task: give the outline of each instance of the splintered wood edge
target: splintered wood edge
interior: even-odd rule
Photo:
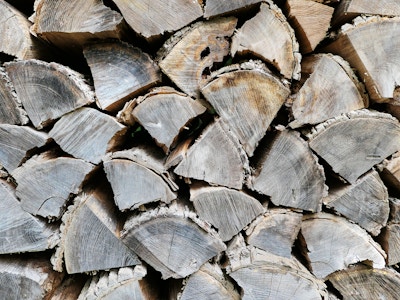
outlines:
[[[400,17],[398,16],[391,17],[379,16],[366,16],[362,15],[355,18],[351,24],[345,24],[341,27],[339,32],[334,35],[346,34],[352,31],[369,24],[377,23],[385,21],[392,22],[400,22]]]

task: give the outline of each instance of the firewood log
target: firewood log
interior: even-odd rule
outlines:
[[[329,120],[315,127],[308,135],[310,147],[323,159],[332,167],[333,171],[337,173],[348,182],[353,183],[363,174],[390,155],[399,150],[400,146],[400,123],[394,118],[388,114],[367,110],[358,110]]]
[[[389,199],[390,207],[390,212],[389,221],[393,223],[400,223],[400,199],[398,199],[390,197]]]
[[[149,55],[145,53],[139,48],[134,47],[126,43],[110,42],[108,43],[101,43],[89,45],[84,47],[83,52],[91,71],[93,77],[98,107],[103,110],[112,111],[120,109],[126,101],[158,83],[161,79],[161,75],[158,67],[153,61]]]
[[[380,164],[377,167],[380,172],[380,175],[382,179],[388,187],[398,192],[400,191],[400,152],[396,152],[388,159],[386,159]]]
[[[264,135],[270,124],[288,96],[290,92],[287,84],[271,74],[265,66],[259,61],[252,61],[237,65],[233,65],[223,68],[212,74],[211,79],[200,89],[206,99],[213,107],[221,118],[221,119],[238,138],[249,156],[252,156],[255,149],[258,143]]]
[[[232,39],[231,53],[233,57],[236,54],[243,54],[249,52],[266,61],[273,65],[285,78],[299,80],[300,78],[300,68],[301,55],[299,52],[299,45],[297,42],[294,31],[290,26],[280,9],[270,0],[266,0],[261,4],[259,13],[254,17],[245,22],[243,26],[236,31]]]
[[[216,232],[207,223],[197,218],[195,214],[187,209],[177,204],[168,207],[160,207],[135,216],[129,217],[124,226],[121,238],[124,243],[142,259],[162,274],[162,279],[173,278],[183,278],[195,272],[208,260],[225,250],[226,246],[221,240]]]
[[[262,0],[209,0],[205,3],[204,8],[204,17],[208,19],[209,18],[222,15],[229,13],[235,12],[251,7],[260,2],[262,2]]]
[[[90,87],[84,80],[82,75],[65,66],[55,63],[48,63],[37,60],[28,60],[24,61],[11,62],[6,64],[6,70],[13,85],[29,117],[33,124],[37,129],[41,129],[59,117],[80,107],[94,102],[94,94]]]
[[[382,234],[379,238],[379,242],[381,243],[383,248],[387,254],[387,264],[392,266],[393,265],[397,265],[400,261],[400,224],[396,223],[389,223],[384,229]]]
[[[51,297],[50,300],[76,300],[80,294],[83,287],[85,283],[84,280],[84,275],[80,274],[74,274],[76,275],[65,276],[63,281],[61,283],[54,291],[54,292]]]
[[[336,271],[346,269],[349,265],[368,260],[374,268],[384,268],[386,255],[379,244],[374,241],[362,228],[355,224],[349,222],[347,219],[326,213],[317,213],[319,214],[308,215],[304,216],[301,228],[301,233],[305,240],[308,252],[307,254],[311,269],[314,275],[318,278],[323,278]]]
[[[263,150],[255,163],[253,175],[251,176],[248,184],[249,188],[262,194],[270,196],[273,204],[302,209],[314,212],[321,211],[322,199],[326,194],[325,177],[323,168],[319,165],[316,158],[305,142],[296,131],[285,130],[280,128],[270,144],[260,146]]]

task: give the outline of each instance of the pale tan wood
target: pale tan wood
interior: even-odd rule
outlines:
[[[318,278],[324,278],[333,272],[345,269],[350,265],[360,262],[367,261],[375,268],[381,269],[385,267],[385,261],[386,255],[379,244],[375,242],[367,232],[357,225],[348,221],[347,219],[326,213],[319,213],[311,215],[305,215],[301,227],[301,232],[307,245],[307,254],[311,269],[314,275]]]
[[[310,0],[288,0],[284,5],[288,15],[288,20],[295,30],[298,41],[299,39],[300,51],[303,53],[309,53],[315,50],[316,46],[327,36],[328,29],[330,28],[330,22],[335,8]]]
[[[251,7],[260,2],[263,2],[260,0],[207,0],[204,6],[204,17],[208,19],[209,18],[229,13],[231,13]]]
[[[390,158],[386,159],[380,164],[377,166],[380,172],[380,174],[385,183],[391,188],[396,191],[400,191],[400,152],[395,152]]]
[[[337,173],[349,182],[353,183],[363,174],[392,154],[399,150],[400,146],[400,124],[395,118],[388,114],[365,109],[351,112],[329,120],[315,127],[308,136],[310,147],[332,167],[333,171]]]
[[[340,57],[329,54],[316,54],[306,57],[302,62],[302,77],[304,81],[301,87],[295,94],[291,96],[291,113],[294,119],[290,124],[290,127],[295,128],[308,124],[317,124],[339,115],[350,111],[368,107],[369,101],[364,85],[360,83],[349,64]]]
[[[192,136],[188,138],[187,138],[179,143],[169,154],[166,159],[164,164],[165,168],[165,169],[169,169],[178,165],[184,158],[185,157],[189,147],[192,145],[194,137]]]
[[[390,212],[389,221],[393,223],[400,223],[400,199],[390,197],[389,199],[390,207]]]
[[[5,64],[6,70],[13,85],[29,117],[33,124],[38,130],[50,124],[54,120],[71,111],[95,101],[93,92],[91,88],[85,81],[82,75],[67,67],[57,63],[49,63],[37,60],[28,60],[22,61],[12,62]]]
[[[289,79],[300,80],[300,68],[301,55],[299,52],[299,45],[297,42],[294,31],[279,8],[271,0],[266,0],[261,4],[259,13],[254,17],[245,22],[243,26],[236,31],[232,39],[231,55],[242,54],[249,52],[270,63],[279,70],[282,75]]]
[[[277,208],[268,210],[263,216],[257,218],[250,224],[246,230],[246,242],[251,245],[276,255],[291,258],[292,248],[300,230],[302,218],[302,214],[286,209]]]
[[[237,137],[249,156],[252,156],[255,149],[261,139],[279,110],[290,93],[287,82],[283,81],[271,74],[262,62],[258,61],[251,61],[237,65],[232,65],[221,69],[214,73],[206,84],[201,88],[201,92],[207,100],[214,108],[222,120]]]
[[[220,185],[237,189],[241,189],[245,178],[245,174],[249,172],[248,167],[248,160],[244,151],[239,142],[224,126],[219,119],[204,129],[201,135],[183,156],[181,161],[174,170],[174,173],[185,178],[192,178],[205,181],[212,185]]]
[[[101,43],[88,45],[84,47],[83,52],[91,71],[93,77],[98,107],[103,110],[111,111],[115,111],[121,108],[126,101],[160,82],[161,78],[160,70],[148,54],[143,52],[140,48],[134,47],[127,43],[117,42],[103,42]]]
[[[326,190],[324,170],[315,157],[305,141],[301,138],[299,133],[294,131],[279,128],[272,140],[268,139],[269,143],[259,146],[263,150],[254,162],[254,171],[248,182],[249,188],[270,197],[273,204],[302,209],[314,212],[321,211],[322,199],[326,194]]]
[[[176,31],[198,19],[203,15],[202,2],[197,0],[192,1],[178,0],[170,0],[166,6],[164,0],[154,0],[150,1],[142,0],[131,1],[119,0],[113,0],[120,10],[123,16],[132,29],[146,38],[156,37],[165,33]]]
[[[330,189],[328,197],[324,198],[324,203],[327,207],[332,208],[341,215],[358,224],[373,235],[376,236],[380,233],[382,227],[386,226],[390,210],[389,206],[388,193],[386,188],[376,171],[371,171],[357,180],[354,184],[335,187]]]
[[[92,108],[81,108],[65,115],[54,125],[49,134],[63,150],[77,158],[80,158],[92,163],[98,164],[106,153],[115,150],[124,140],[124,135],[128,128],[117,122],[116,119]]]
[[[230,43],[227,39],[232,36],[238,19],[233,17],[214,19],[209,21],[199,22],[178,32],[168,39],[159,51],[157,60],[162,71],[184,92],[190,96],[198,98],[200,95],[199,90],[199,86],[204,77],[207,70],[211,69],[214,63],[222,62],[225,56],[229,54]]]
[[[196,212],[200,218],[212,224],[217,230],[222,240],[225,241],[231,240],[233,236],[237,234],[247,225],[259,215],[264,212],[263,206],[261,204],[258,200],[242,192],[222,187],[196,186],[192,185],[190,191],[190,199],[193,203]]]
[[[137,216],[132,216],[126,221],[121,237],[122,241],[143,260],[161,273],[163,279],[171,278],[183,278],[197,271],[205,262],[226,249],[225,245],[221,240],[216,232],[206,223],[198,218],[195,213],[177,204],[166,207],[161,207],[148,211]]]

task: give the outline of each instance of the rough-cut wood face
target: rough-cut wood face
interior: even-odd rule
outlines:
[[[252,5],[263,1],[259,0],[232,0],[228,1],[214,0],[209,0],[205,2],[204,11],[204,17],[207,18],[213,17],[227,13],[244,8],[246,8]]]
[[[400,224],[396,223],[392,223],[387,226],[383,235],[385,250],[388,256],[387,261],[388,265],[395,265],[399,263],[400,261]]]

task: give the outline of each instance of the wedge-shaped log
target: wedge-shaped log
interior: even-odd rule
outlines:
[[[211,299],[228,300],[237,300],[241,299],[240,294],[236,291],[234,286],[224,275],[220,267],[216,264],[205,263],[198,271],[189,276],[185,282],[181,292],[178,296],[177,300],[188,300],[192,299],[205,300]]]
[[[323,168],[318,164],[317,159],[309,148],[306,142],[301,138],[298,132],[287,130],[280,128],[270,143],[266,145],[260,145],[260,149],[264,149],[255,163],[254,171],[248,184],[250,188],[260,193],[270,196],[273,204],[280,205],[316,212],[321,211],[322,199],[326,194],[325,177]]]
[[[245,22],[243,26],[235,32],[232,41],[231,53],[233,57],[236,53],[243,54],[249,52],[270,63],[279,70],[282,75],[289,79],[300,80],[300,67],[301,55],[299,52],[299,45],[297,42],[294,31],[279,8],[270,0],[266,0],[261,4],[259,13],[254,17]]]
[[[206,108],[198,101],[193,100],[192,98],[169,87],[161,87],[154,89],[146,95],[131,101],[136,101],[138,105],[132,110],[131,114],[132,118],[141,124],[150,134],[155,140],[158,145],[162,147],[166,154],[175,143],[179,134],[183,129],[192,119],[205,112]],[[125,115],[129,115],[128,111]],[[128,109],[131,106],[127,105]]]
[[[227,254],[229,261],[227,269],[228,275],[234,279],[243,290],[244,295],[242,299],[248,300],[267,299],[275,299],[279,300],[290,299],[323,299],[326,287],[322,281],[317,279],[298,261],[294,258],[286,258],[277,256],[254,247],[246,247],[242,236],[237,236],[228,247]]]
[[[156,37],[163,34],[165,32],[170,32],[178,30],[194,21],[203,15],[201,1],[195,0],[196,1],[175,0],[169,1],[167,6],[163,0],[154,0],[150,1],[142,0],[133,1],[117,0],[113,0],[120,10],[123,16],[132,29],[146,38]]]
[[[357,267],[337,272],[329,276],[329,282],[331,282],[335,289],[338,290],[344,299],[364,300],[367,299],[398,299],[398,288],[400,284],[400,274],[391,269],[373,269],[362,266],[357,266]]]
[[[304,217],[301,228],[301,232],[307,245],[308,252],[307,254],[313,274],[319,278],[323,278],[336,271],[345,269],[352,264],[365,261],[369,261],[374,268],[384,268],[386,255],[379,244],[374,241],[362,228],[344,218],[325,213],[321,213],[305,216]]]
[[[64,151],[74,156],[95,164],[98,164],[106,153],[114,150],[123,142],[125,133],[127,129],[125,126],[117,122],[116,119],[92,108],[81,108],[63,116],[54,126],[49,133],[49,136],[53,138],[60,146]]]
[[[45,145],[49,139],[49,137],[46,133],[37,131],[30,127],[5,124],[0,124],[0,164],[10,173],[20,165],[32,149],[41,147]]]
[[[152,202],[160,201],[169,203],[177,197],[176,193],[177,187],[170,177],[168,173],[163,166],[163,157],[153,149],[149,148],[133,148],[133,149],[115,152],[106,156],[103,160],[104,169],[108,179],[112,187],[116,204],[121,211],[128,210],[132,210],[136,209],[142,205]]]
[[[13,177],[17,182],[16,195],[20,199],[22,208],[29,213],[51,219],[59,219],[64,211],[67,202],[71,194],[77,194],[81,191],[81,187],[88,174],[93,171],[95,166],[82,160],[65,157],[55,157],[51,152],[49,152],[33,157],[20,167],[16,169],[11,173]]]
[[[399,192],[400,190],[400,152],[395,152],[389,159],[385,159],[382,163],[377,166],[379,171],[380,171],[380,175],[382,179],[388,187],[393,189],[394,191]]]
[[[4,180],[0,178],[0,254],[27,252],[38,252],[53,248],[58,243],[58,233],[56,227],[48,224],[44,221],[31,215],[23,210],[20,203],[16,197],[14,188]]]
[[[230,44],[227,39],[232,36],[237,22],[235,17],[216,19],[204,22],[199,22],[178,32],[169,39],[165,43],[158,53],[158,59],[160,68],[181,90],[190,96],[198,98],[200,95],[199,90],[199,86],[203,78],[212,67],[214,63],[222,62],[224,58],[229,52]]]
[[[237,65],[229,66],[221,69],[213,74],[208,83],[203,86],[201,90],[205,98],[209,101],[223,121],[232,131],[238,138],[249,156],[252,156],[255,149],[261,139],[264,135],[270,124],[290,93],[288,86],[278,78],[272,75],[264,65],[258,61],[252,61]]]
[[[226,247],[217,234],[208,224],[198,219],[194,213],[176,204],[168,208],[162,207],[148,211],[137,216],[131,216],[124,225],[124,229],[121,236],[123,242],[142,259],[162,274],[162,279],[172,278],[183,278],[197,271],[206,261],[224,251]]]
[[[387,265],[397,265],[400,261],[400,224],[396,223],[390,223],[381,231],[383,231],[379,241],[387,254]]]
[[[126,100],[135,96],[161,81],[161,74],[158,67],[153,61],[149,55],[141,50],[126,43],[118,42],[103,42],[105,43],[93,44],[84,47],[83,52],[90,68],[93,77],[98,107],[103,110],[112,111],[120,109]]]
[[[389,198],[390,208],[390,213],[389,220],[393,223],[400,223],[400,199],[393,198]]]
[[[245,176],[248,171],[248,160],[244,151],[239,142],[223,125],[219,119],[206,128],[201,135],[185,154],[182,154],[182,160],[174,170],[175,174],[188,178],[192,178],[205,181],[213,185],[220,185],[241,190]]]
[[[373,17],[365,18],[359,17],[354,20],[354,25],[345,25],[335,40],[330,44],[324,50],[341,56],[349,62],[351,66],[357,70],[360,77],[365,84],[371,100],[380,103],[388,102],[399,105],[400,103],[400,63],[396,49],[400,46],[400,17],[389,18],[381,17]],[[374,47],[371,48],[369,43],[364,42],[371,39],[373,36],[374,43]]]
[[[93,39],[121,38],[123,35],[125,24],[121,15],[117,12],[104,5],[102,0],[60,0],[56,1],[38,0],[35,4],[35,14],[30,18],[34,23],[30,30],[39,37],[65,50],[70,49],[81,50],[82,45]]]
[[[61,241],[57,248],[55,255],[51,258],[55,270],[59,271],[63,270],[63,261],[64,259],[66,271],[70,274],[102,270],[141,264],[136,254],[123,244],[119,238],[122,225],[118,219],[116,210],[112,203],[112,197],[98,189],[87,193],[84,193],[75,198],[74,203],[62,217],[63,224],[61,226]]]
[[[190,192],[190,199],[193,203],[196,212],[200,218],[212,224],[217,229],[220,236],[223,241],[231,240],[233,236],[237,234],[254,219],[259,215],[263,213],[264,210],[260,202],[256,199],[242,192],[222,187],[216,187],[200,186],[196,187],[192,185]]]
[[[94,102],[94,94],[90,87],[84,80],[82,75],[65,66],[55,63],[48,63],[37,60],[28,60],[24,61],[18,61],[5,64],[7,72],[14,87],[29,117],[33,124],[37,129],[41,129],[57,118],[80,107]]]
[[[347,112],[367,107],[369,103],[368,98],[363,85],[359,82],[349,64],[340,57],[329,54],[317,54],[305,58],[302,62],[302,75],[305,79],[303,84],[299,90],[292,98],[291,112],[294,118],[290,125],[293,129],[306,124],[317,124]]]
[[[351,112],[329,120],[315,127],[308,135],[310,147],[331,166],[333,170],[350,183],[355,183],[360,176],[392,154],[400,149],[400,124],[395,118],[388,114],[367,110],[360,110]]]
[[[53,299],[52,296],[54,291],[60,283],[64,275],[63,273],[56,272],[52,270],[50,262],[43,258],[27,259],[16,256],[11,257],[4,257],[0,258],[0,299],[32,299],[36,300],[43,299]]]
[[[204,10],[204,17],[207,18],[213,17],[224,14],[244,9],[252,5],[263,1],[259,0],[235,0],[231,1],[223,0],[224,1],[218,0],[209,0],[205,3]]]
[[[321,41],[325,38],[330,27],[330,22],[335,8],[323,4],[313,0],[287,0],[285,6],[288,16],[288,20],[295,30],[300,46],[300,51],[303,53],[311,53]]]
[[[268,210],[263,216],[259,217],[250,224],[246,230],[246,242],[251,245],[276,255],[291,258],[292,248],[300,230],[302,218],[302,214],[286,209],[274,209]]]
[[[332,208],[341,215],[358,224],[363,228],[375,236],[379,234],[382,227],[386,226],[390,210],[387,190],[381,179],[376,171],[371,171],[357,180],[353,185],[345,185],[331,188],[328,197],[325,198],[323,202],[327,207]]]

